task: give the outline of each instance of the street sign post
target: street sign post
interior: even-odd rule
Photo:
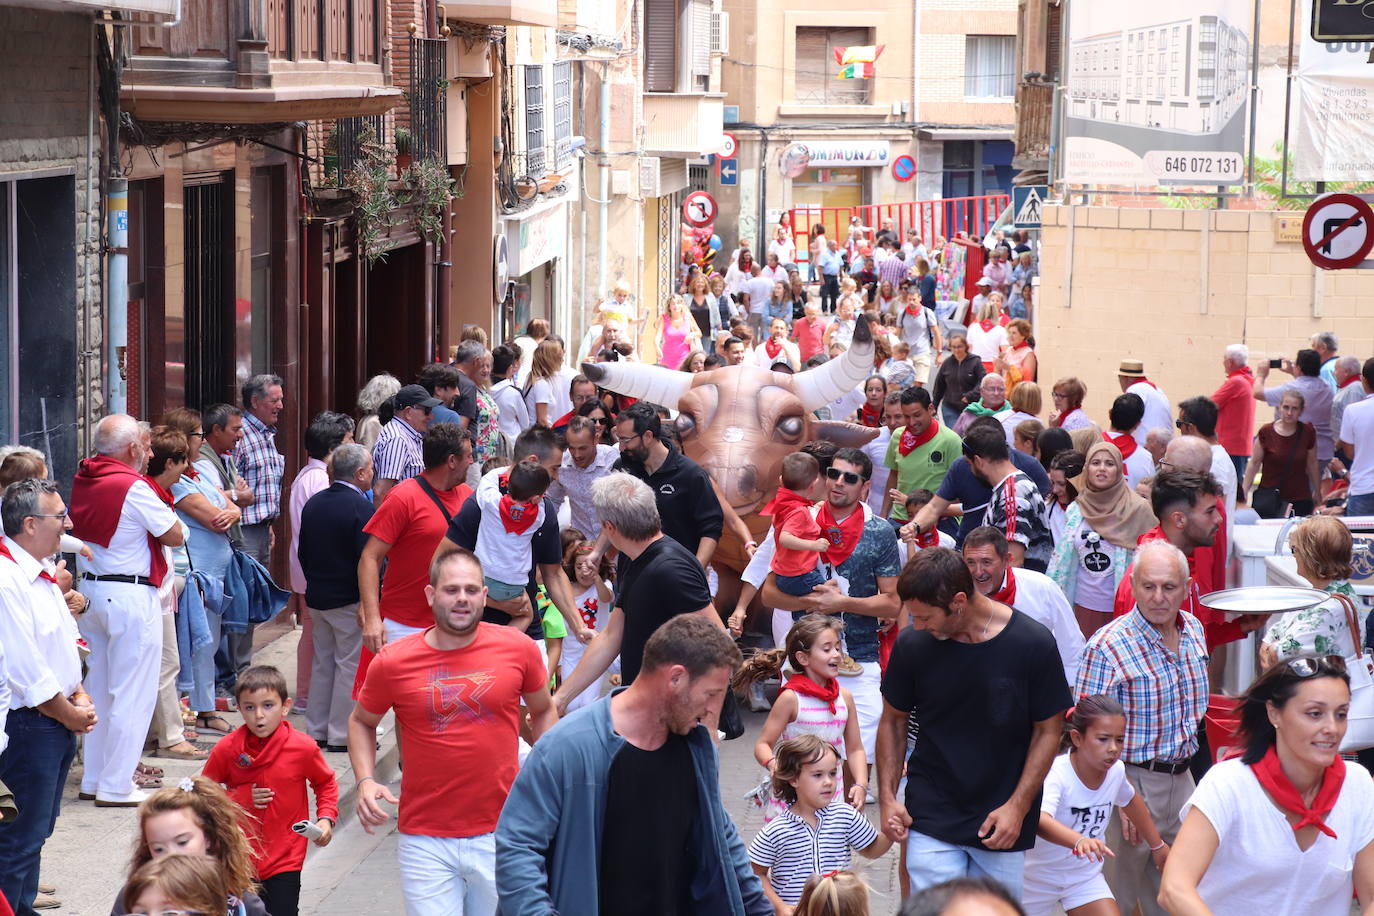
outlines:
[[[1041,229],[1044,202],[1048,192],[1047,185],[1027,185],[1012,187],[1013,223],[1016,228],[1031,229]]]
[[[1305,251],[1314,265],[1325,270],[1338,270],[1359,266],[1369,255],[1374,246],[1374,211],[1366,201],[1354,194],[1334,193],[1316,199],[1309,208],[1303,220],[1302,240]]]
[[[683,216],[685,221],[695,228],[702,228],[714,222],[718,213],[718,204],[711,195],[703,191],[694,191],[685,198],[683,204]]]
[[[722,159],[719,162],[719,178],[721,186],[736,186],[738,183],[738,163],[734,158]]]
[[[723,132],[723,139],[722,150],[719,154],[721,159],[731,159],[735,158],[738,149],[737,140],[731,133]]]

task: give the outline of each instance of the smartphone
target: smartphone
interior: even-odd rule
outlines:
[[[1269,368],[1274,369],[1282,369],[1283,360],[1280,358],[1276,359],[1269,359]]]

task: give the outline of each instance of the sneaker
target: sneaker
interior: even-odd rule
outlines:
[[[866,791],[866,797],[865,801],[866,805],[872,805],[877,803],[877,800],[870,789]]]
[[[771,705],[764,694],[764,687],[762,683],[756,681],[750,685],[747,697],[748,707],[751,712],[766,712],[771,709]]]
[[[842,659],[838,669],[838,673],[843,676],[856,676],[863,673],[863,666],[847,654],[842,657]]]
[[[126,795],[113,798],[102,798],[98,792],[93,802],[96,807],[108,807],[125,808],[136,807],[152,795],[149,791],[136,789]]]

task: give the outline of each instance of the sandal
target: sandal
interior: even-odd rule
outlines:
[[[163,787],[163,781],[161,777],[152,776],[135,772],[133,780],[137,788],[144,790],[157,789]]]
[[[165,748],[159,748],[154,752],[153,756],[161,758],[194,761],[202,761],[209,757],[209,752],[197,746],[193,742],[185,741],[180,744]]]
[[[216,713],[206,712],[196,714],[196,726],[198,733],[205,737],[216,738],[230,733],[233,729],[226,719]]]
[[[135,769],[135,774],[156,777],[161,777],[165,776],[165,771],[160,767],[155,766],[140,762]]]

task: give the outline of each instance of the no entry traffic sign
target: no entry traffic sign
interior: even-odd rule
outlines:
[[[686,197],[683,203],[683,212],[684,220],[690,225],[696,228],[702,228],[714,222],[718,211],[718,204],[711,195],[702,191],[694,191]]]
[[[1332,193],[1315,200],[1304,217],[1302,235],[1304,248],[1313,264],[1323,269],[1334,270],[1352,268],[1364,261],[1374,247],[1374,209],[1359,196],[1343,193]]]

